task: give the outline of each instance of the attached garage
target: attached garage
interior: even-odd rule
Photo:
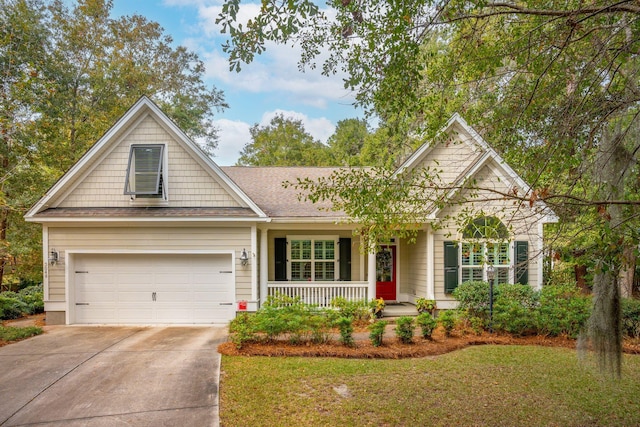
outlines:
[[[234,295],[234,274],[232,254],[140,253],[77,253],[71,254],[68,272],[69,318],[67,323],[76,324],[197,324],[226,323],[235,316]]]

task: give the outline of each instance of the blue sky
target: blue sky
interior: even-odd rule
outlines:
[[[206,65],[206,82],[223,90],[230,108],[217,116],[220,139],[214,160],[220,165],[231,165],[235,163],[243,146],[250,141],[249,129],[253,124],[267,125],[275,114],[282,113],[286,116],[302,120],[307,132],[324,143],[333,132],[339,120],[364,116],[362,112],[353,107],[353,94],[344,89],[341,76],[324,77],[318,70],[299,71],[297,63],[300,51],[296,46],[269,45],[266,52],[256,58],[252,64],[243,66],[240,73],[230,72],[226,56],[221,47],[226,38],[215,23],[222,6],[223,0],[113,0],[112,16],[140,14],[160,24],[168,35],[172,36],[176,45],[182,45],[197,53]],[[244,5],[238,14],[247,19],[258,11],[258,3]]]

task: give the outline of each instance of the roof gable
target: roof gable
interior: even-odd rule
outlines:
[[[394,175],[422,167],[431,167],[439,170],[439,177],[442,183],[452,188],[445,199],[450,201],[459,192],[458,188],[465,182],[474,179],[480,171],[491,170],[494,176],[510,189],[517,188],[519,194],[527,194],[533,189],[505,161],[459,114],[455,113],[438,133],[434,141],[428,141],[416,150],[398,169]],[[542,209],[546,215],[545,221],[552,222],[556,221],[555,214],[543,204]],[[435,208],[432,213],[433,218],[439,215],[440,210]]]
[[[168,207],[176,208],[187,207],[247,208],[259,217],[267,217],[264,213],[229,177],[148,98],[143,97],[132,106],[114,126],[107,131],[67,173],[63,175],[25,216],[28,220],[43,210],[51,208],[85,208],[106,207],[121,208],[130,206],[130,198],[124,194],[124,185],[130,146],[137,143],[161,143],[167,145],[167,183],[169,195]]]

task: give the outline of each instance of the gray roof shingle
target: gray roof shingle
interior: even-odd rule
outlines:
[[[292,187],[284,188],[283,183],[287,181],[294,183],[299,179],[308,178],[314,180],[325,177],[329,177],[332,173],[341,168],[329,167],[255,167],[234,166],[221,168],[269,217],[300,218],[336,218],[345,217],[344,213],[330,210],[331,204],[327,202],[320,202],[315,204],[309,201],[299,200],[300,190]]]

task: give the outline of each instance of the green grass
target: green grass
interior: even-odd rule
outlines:
[[[513,346],[479,346],[432,358],[393,360],[362,360],[310,358],[222,357],[221,420],[223,426],[332,426],[503,425],[545,426],[550,425],[576,426],[587,425],[617,426],[640,425],[640,357],[625,355],[623,361],[623,377],[621,381],[604,380],[596,371],[592,359],[579,361],[576,351],[556,348]]]
[[[16,341],[38,335],[43,332],[41,328],[33,326],[24,327],[20,327],[0,326],[0,341],[4,341],[9,342]]]

